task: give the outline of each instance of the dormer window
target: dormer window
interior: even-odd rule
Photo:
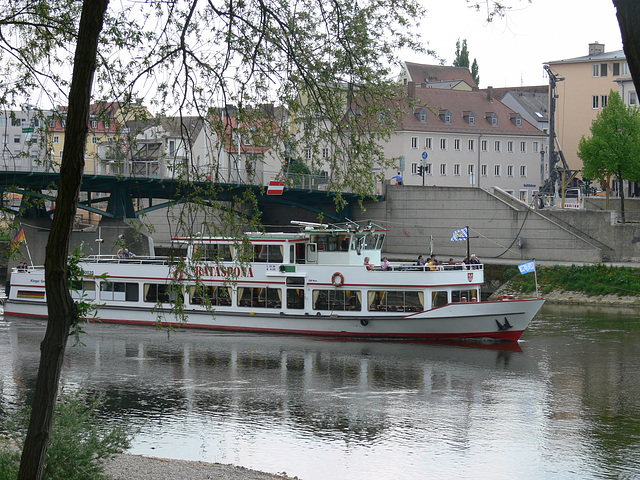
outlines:
[[[450,110],[446,109],[440,109],[439,112],[439,116],[443,122],[444,121],[447,124],[451,124],[452,116]]]
[[[490,122],[493,127],[497,127],[498,125],[498,117],[496,113],[494,112],[486,112],[485,114],[485,118]]]
[[[417,119],[422,123],[426,123],[427,121],[427,110],[424,108],[417,108],[414,113],[415,113]]]
[[[475,114],[471,111],[464,111],[463,113],[463,117],[464,119],[469,125],[474,126],[475,124]]]
[[[510,119],[517,127],[521,127],[522,125],[522,118],[520,114],[518,113],[511,113],[510,115]]]

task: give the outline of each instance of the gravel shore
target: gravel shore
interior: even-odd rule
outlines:
[[[297,480],[297,477],[286,477],[284,473],[276,475],[229,465],[211,464],[200,462],[172,460],[125,454],[121,454],[106,462],[104,471],[115,480],[231,480]]]

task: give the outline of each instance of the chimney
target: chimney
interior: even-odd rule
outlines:
[[[409,98],[415,98],[415,93],[416,87],[415,82],[409,82],[408,85],[407,94]]]
[[[594,55],[604,53],[604,48],[605,48],[604,44],[600,44],[596,41],[595,43],[590,43],[589,46],[589,55]]]
[[[493,88],[492,86],[488,86],[487,89],[487,98],[489,101],[489,102],[493,103]]]

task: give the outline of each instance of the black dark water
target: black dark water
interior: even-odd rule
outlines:
[[[153,456],[227,463],[306,479],[487,479],[640,479],[640,327],[638,310],[546,306],[517,345],[407,344],[380,342],[349,342],[299,337],[222,334],[201,331],[163,332],[151,328],[92,324],[83,340],[85,346],[69,348],[64,367],[63,381],[68,389],[85,384],[108,397],[105,419],[127,415],[140,429],[130,452]],[[7,318],[0,322],[1,407],[6,410],[27,401],[33,389],[44,322]]]

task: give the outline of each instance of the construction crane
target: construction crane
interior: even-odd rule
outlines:
[[[540,188],[539,192],[545,194],[554,195],[556,190],[556,183],[559,186],[560,192],[564,192],[567,187],[575,178],[580,170],[571,170],[568,165],[565,158],[557,138],[555,124],[556,101],[558,97],[556,90],[557,82],[565,79],[552,72],[549,66],[545,64],[544,69],[548,73],[550,87],[549,91],[550,99],[549,126],[549,176]]]

